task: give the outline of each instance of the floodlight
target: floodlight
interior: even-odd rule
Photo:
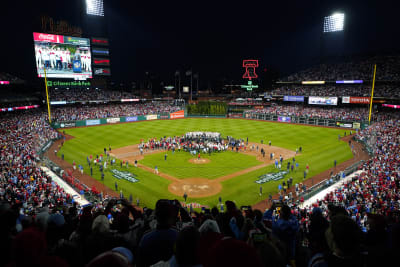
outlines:
[[[86,13],[87,15],[104,16],[104,7],[103,0],[86,0]]]
[[[343,31],[344,27],[344,13],[334,13],[333,15],[325,17],[324,20],[324,33],[335,32],[339,31]]]

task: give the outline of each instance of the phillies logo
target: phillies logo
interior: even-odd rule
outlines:
[[[243,76],[243,78],[248,79],[251,81],[254,78],[258,78],[258,76],[255,71],[255,68],[259,67],[258,60],[243,60],[243,66],[246,70]]]

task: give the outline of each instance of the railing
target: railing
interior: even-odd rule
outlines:
[[[305,201],[306,200],[309,199],[320,192],[338,182],[343,178],[353,173],[358,170],[360,166],[361,166],[365,163],[362,159],[361,161],[355,163],[347,168],[343,171],[335,175],[316,184],[307,189],[306,190],[306,191],[299,194],[299,198],[303,197]]]
[[[96,201],[101,201],[100,195],[98,194],[93,193],[89,187],[84,184],[78,179],[68,174],[60,167],[55,163],[48,158],[47,157],[43,157],[42,159],[42,163],[52,171],[63,180],[77,192],[80,193],[82,189],[75,186],[78,184],[83,187],[84,194],[82,195],[86,198],[85,199],[92,203]]]

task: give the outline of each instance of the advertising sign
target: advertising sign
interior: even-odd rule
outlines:
[[[270,173],[263,175],[262,175],[258,177],[259,179],[254,182],[258,184],[263,184],[272,181],[277,181],[283,178],[288,173],[290,172],[286,171],[279,171],[281,172],[274,173]]]
[[[31,106],[26,106],[12,107],[4,108],[0,108],[0,112],[10,111],[19,110],[25,110],[30,109],[37,108],[40,106],[38,105],[29,105]]]
[[[112,174],[112,176],[120,180],[121,179],[128,181],[132,183],[135,183],[140,181],[136,178],[137,176],[129,172],[125,171],[120,171],[116,169],[111,169],[110,171]]]
[[[58,87],[62,88],[67,87],[89,87],[91,86],[91,82],[89,81],[66,81],[52,80],[48,80],[47,82],[47,86],[50,87]]]
[[[343,123],[337,122],[337,126],[345,128],[353,128],[353,124],[351,123]]]
[[[93,120],[86,120],[86,126],[99,125],[100,125],[100,119],[97,119]]]
[[[354,122],[353,124],[353,128],[356,129],[360,129],[361,125],[360,123]]]
[[[63,128],[75,127],[75,122],[64,122],[66,123],[62,123],[61,122],[60,127]]]
[[[353,104],[369,104],[370,102],[370,98],[368,97],[350,97],[350,103]]]
[[[172,113],[170,113],[170,117],[171,119],[184,118],[184,110],[182,110]]]
[[[370,98],[368,97],[357,97],[343,96],[342,99],[342,103],[359,104],[369,104],[370,102]]]
[[[64,41],[64,36],[60,35],[56,35],[44,33],[40,33],[34,32],[34,41],[46,42],[59,43],[63,43]]]
[[[91,40],[93,46],[99,45],[104,46],[108,46],[109,44],[109,43],[108,39],[104,38],[102,38],[92,37]]]
[[[131,117],[127,117],[125,118],[126,122],[133,122],[138,120],[138,117],[137,116],[133,116]]]
[[[284,101],[297,102],[304,102],[304,96],[284,96]]]
[[[108,49],[104,48],[92,48],[92,54],[95,55],[105,56],[109,56],[109,54],[110,54]]]
[[[363,80],[340,80],[335,82],[337,83],[335,84],[358,84],[363,83]]]
[[[8,81],[0,81],[0,83],[1,85],[6,84],[10,84],[10,82]]]
[[[93,61],[93,65],[100,65],[109,66],[110,64],[110,60],[105,58],[94,58]]]
[[[350,103],[350,97],[348,96],[343,96],[342,99],[342,103],[346,103],[346,104]]]
[[[282,116],[278,116],[278,121],[281,122],[291,122],[291,117]]]
[[[50,101],[50,105],[64,105],[68,103],[65,101]]]
[[[317,84],[325,84],[325,81],[303,81],[300,83],[304,84],[308,84],[312,85]]]
[[[382,104],[383,107],[393,108],[396,109],[400,109],[400,105],[386,104]]]
[[[338,99],[337,97],[327,97],[313,96],[309,96],[308,100],[308,104],[325,105],[337,105]]]
[[[146,115],[146,120],[156,120],[157,119],[157,115]]]
[[[85,38],[74,37],[70,36],[64,36],[64,43],[69,44],[75,45],[90,46],[90,44],[89,39]]]
[[[110,69],[108,68],[94,68],[94,74],[97,75],[106,76],[110,76],[111,74]]]
[[[107,123],[115,123],[120,122],[120,118],[119,117],[117,118],[107,118]]]
[[[121,102],[138,102],[141,100],[139,99],[121,99]]]

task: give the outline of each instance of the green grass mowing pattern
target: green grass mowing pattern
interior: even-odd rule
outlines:
[[[198,119],[161,120],[81,128],[66,129],[66,133],[76,137],[66,142],[58,154],[64,153],[65,159],[70,162],[75,162],[84,166],[84,172],[90,174],[86,159],[87,155],[103,154],[103,148],[111,144],[112,148],[116,148],[139,143],[141,139],[146,139],[156,137],[180,135],[190,131],[214,131],[219,132],[224,136],[230,135],[236,138],[244,138],[248,137],[250,142],[272,141],[272,145],[294,150],[302,145],[303,153],[295,158],[300,165],[296,173],[288,174],[285,178],[293,177],[295,182],[300,182],[303,178],[303,172],[308,162],[310,166],[310,171],[307,177],[311,177],[333,166],[333,160],[337,160],[338,164],[353,157],[348,144],[338,141],[338,134],[342,136],[346,130],[316,127],[259,121],[231,119]],[[188,201],[212,206],[217,204],[219,196],[224,200],[235,200],[238,205],[251,205],[267,197],[270,192],[275,193],[279,182],[270,182],[262,185],[264,195],[260,198],[259,193],[260,185],[256,184],[257,177],[263,174],[276,171],[273,166],[269,166],[222,182],[223,188],[219,195],[204,198],[193,198],[189,197]],[[170,182],[149,172],[132,167],[120,167],[118,162],[116,169],[127,170],[135,174],[140,181],[135,183],[115,179],[109,171],[110,167],[105,172],[105,184],[114,190],[114,182],[117,181],[119,186],[127,197],[132,194],[135,200],[137,196],[143,204],[153,208],[156,201],[161,198],[177,199],[183,199],[168,192],[168,186]],[[100,173],[98,168],[93,168],[93,177],[100,181]],[[225,152],[220,156],[229,158],[229,153]],[[162,152],[160,165],[164,159]],[[286,160],[281,167],[286,167]]]
[[[197,157],[192,155],[188,152],[184,152],[184,151],[172,153],[173,152],[164,152],[148,155],[142,160],[138,162],[152,168],[157,166],[159,171],[163,172],[178,178],[187,178],[192,177],[213,179],[261,164],[261,162],[257,161],[255,157],[239,153],[229,151],[212,153],[210,157],[208,154],[201,154],[202,158],[210,159],[210,163],[204,164],[194,164],[189,162],[190,159],[196,159]],[[165,154],[167,154],[167,160],[165,160]]]

